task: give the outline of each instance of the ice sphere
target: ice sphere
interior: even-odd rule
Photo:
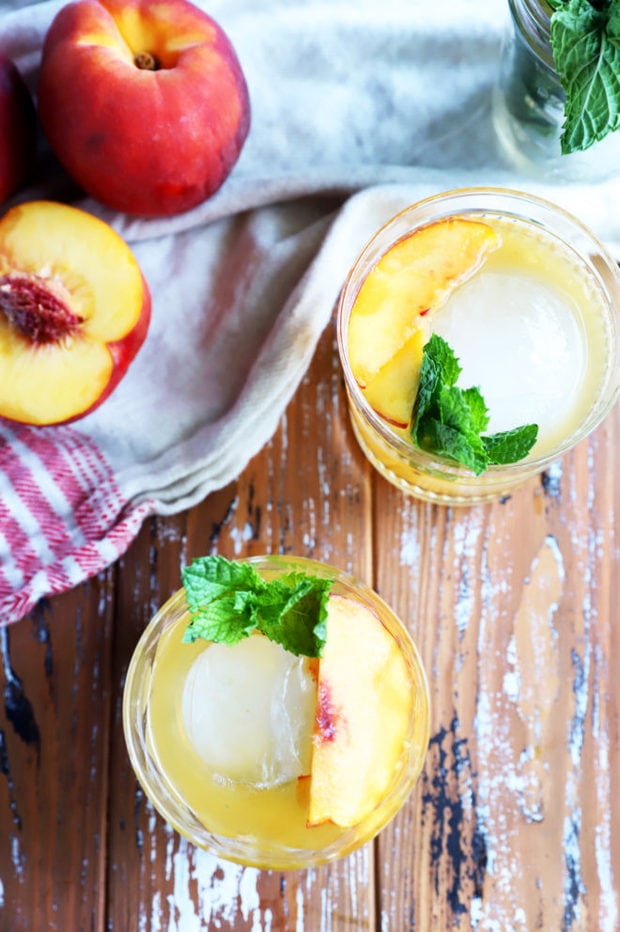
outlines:
[[[566,433],[566,424],[577,404],[586,366],[586,343],[581,323],[567,296],[535,276],[491,270],[483,271],[456,291],[433,321],[433,329],[451,345],[459,359],[463,370],[458,383],[461,387],[480,386],[491,417],[487,433],[503,431],[528,423],[539,424],[539,438]]]
[[[309,773],[316,698],[316,687],[307,658],[295,656],[262,635],[254,634],[234,645],[210,644],[196,659],[190,669],[184,685],[182,707],[185,730],[196,751],[212,770],[222,777],[263,787],[275,785]]]

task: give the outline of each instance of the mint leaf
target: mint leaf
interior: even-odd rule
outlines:
[[[184,642],[192,642],[200,638],[216,642],[236,643],[249,635],[257,626],[256,616],[247,604],[243,609],[235,597],[224,596],[216,601],[204,604],[192,617],[192,621],[186,630],[183,638]]]
[[[503,465],[517,461],[527,455],[536,441],[538,433],[538,426],[534,424],[529,424],[507,431],[488,436],[482,438],[489,459],[489,463]]]
[[[620,3],[611,3],[609,11],[609,17],[607,27],[607,35],[610,41],[615,44],[620,44]]]
[[[550,35],[555,67],[565,94],[565,119],[561,136],[561,149],[564,154],[586,149],[620,127],[620,0],[613,0],[595,5],[589,0],[555,0],[551,4],[554,10],[550,20]]]
[[[470,469],[478,475],[487,468],[488,460],[485,450],[479,439],[452,426],[446,425],[435,419],[428,419],[425,425],[424,442],[424,449],[436,455],[450,459]]]
[[[320,657],[326,636],[327,599],[332,582],[302,572],[288,573],[267,583],[250,564],[229,560],[220,556],[206,556],[195,560],[183,570],[182,577],[191,619],[182,640],[192,642],[199,638],[233,645],[256,629],[294,654]]]
[[[412,435],[415,442],[424,447],[423,433],[425,418],[439,418],[438,404],[439,392],[442,385],[449,386],[454,385],[458,379],[461,369],[458,360],[445,340],[433,333],[424,348],[418,391],[415,403],[412,427]]]
[[[263,607],[261,613],[260,629],[271,639],[278,642],[287,649],[291,650],[290,644],[296,644],[293,653],[314,657],[320,656],[326,637],[326,597],[330,586],[329,582],[302,574],[292,574],[272,582],[274,600],[269,610]],[[308,625],[308,619],[312,619],[313,623]]]
[[[437,364],[441,373],[442,381],[448,385],[455,385],[462,370],[459,361],[454,352],[447,342],[442,338],[436,334],[432,334],[425,348],[427,353]]]
[[[423,446],[423,433],[426,417],[432,417],[431,407],[441,384],[441,369],[430,353],[426,353],[426,346],[424,349],[417,394],[414,409],[414,414],[411,428],[412,438],[418,445]]]
[[[425,451],[461,464],[479,475],[491,465],[507,464],[525,457],[536,441],[538,430],[537,425],[526,425],[513,430],[488,436],[481,436],[490,421],[487,406],[478,387],[463,389],[455,384],[461,371],[459,361],[449,344],[440,336],[434,333],[424,347],[418,392],[414,405],[411,432],[412,441]]]
[[[196,560],[183,570],[183,581],[186,588],[190,610],[193,610],[200,604],[214,600],[225,594],[229,594],[236,591],[245,592],[263,588],[266,584],[249,563],[235,563],[220,556],[209,556],[211,557]]]
[[[479,434],[487,428],[490,419],[487,407],[483,397],[478,387],[473,387],[463,390],[463,395],[469,408],[472,422],[472,428]]]
[[[476,437],[478,432],[474,429],[473,419],[468,402],[468,398],[458,386],[442,383],[439,387],[437,394],[437,409],[441,423],[453,427],[467,435],[472,434]]]

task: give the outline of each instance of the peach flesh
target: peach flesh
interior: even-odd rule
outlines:
[[[334,741],[336,735],[337,727],[336,722],[337,716],[337,712],[334,706],[330,690],[327,684],[321,683],[318,692],[318,698],[315,725],[316,731],[316,740],[322,742]]]
[[[366,386],[382,367],[392,360],[432,310],[439,308],[457,286],[467,280],[480,268],[488,254],[499,246],[498,237],[492,227],[477,220],[453,217],[423,226],[397,241],[385,252],[363,281],[350,314],[348,329],[348,356],[353,376],[361,387]]]
[[[150,294],[142,273],[129,247],[113,229],[96,217],[67,205],[44,201],[34,201],[12,207],[0,220],[0,416],[19,422],[42,425],[69,422],[90,412],[105,400],[119,383],[145,338],[150,320]]]
[[[372,811],[390,788],[404,751],[413,701],[409,669],[395,639],[372,610],[361,603],[341,596],[330,596],[327,621],[328,637],[319,665],[318,700],[314,726],[308,820],[309,827],[331,821],[344,827],[358,824]]]

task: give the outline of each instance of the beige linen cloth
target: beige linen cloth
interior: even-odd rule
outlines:
[[[330,318],[348,268],[370,235],[397,210],[433,192],[475,184],[498,184],[541,193],[575,212],[620,256],[620,177],[598,184],[575,186],[522,177],[501,161],[491,122],[491,95],[508,18],[508,0],[356,0],[262,0],[198,1],[224,28],[235,47],[247,79],[252,103],[252,128],[238,164],[218,194],[191,212],[164,220],[141,220],[112,212],[79,193],[43,148],[39,181],[12,200],[51,198],[69,201],[108,220],[131,244],[153,293],[153,316],[148,338],[121,385],[98,410],[69,427],[27,428],[0,421],[0,622],[16,621],[42,597],[70,587],[101,570],[124,552],[147,515],[176,513],[231,481],[270,438],[308,366],[320,334]],[[43,35],[62,2],[28,3],[16,0],[0,8],[0,49],[14,59],[35,96]]]

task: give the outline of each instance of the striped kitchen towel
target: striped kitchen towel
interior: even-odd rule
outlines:
[[[24,426],[15,428],[0,420],[0,565],[2,569],[0,596],[4,622],[20,618],[43,596],[70,588],[114,561],[123,553],[137,532],[144,518],[152,509],[152,503],[144,501],[138,507],[128,508],[116,484],[112,468],[97,446],[85,435],[68,426],[48,431]]]

